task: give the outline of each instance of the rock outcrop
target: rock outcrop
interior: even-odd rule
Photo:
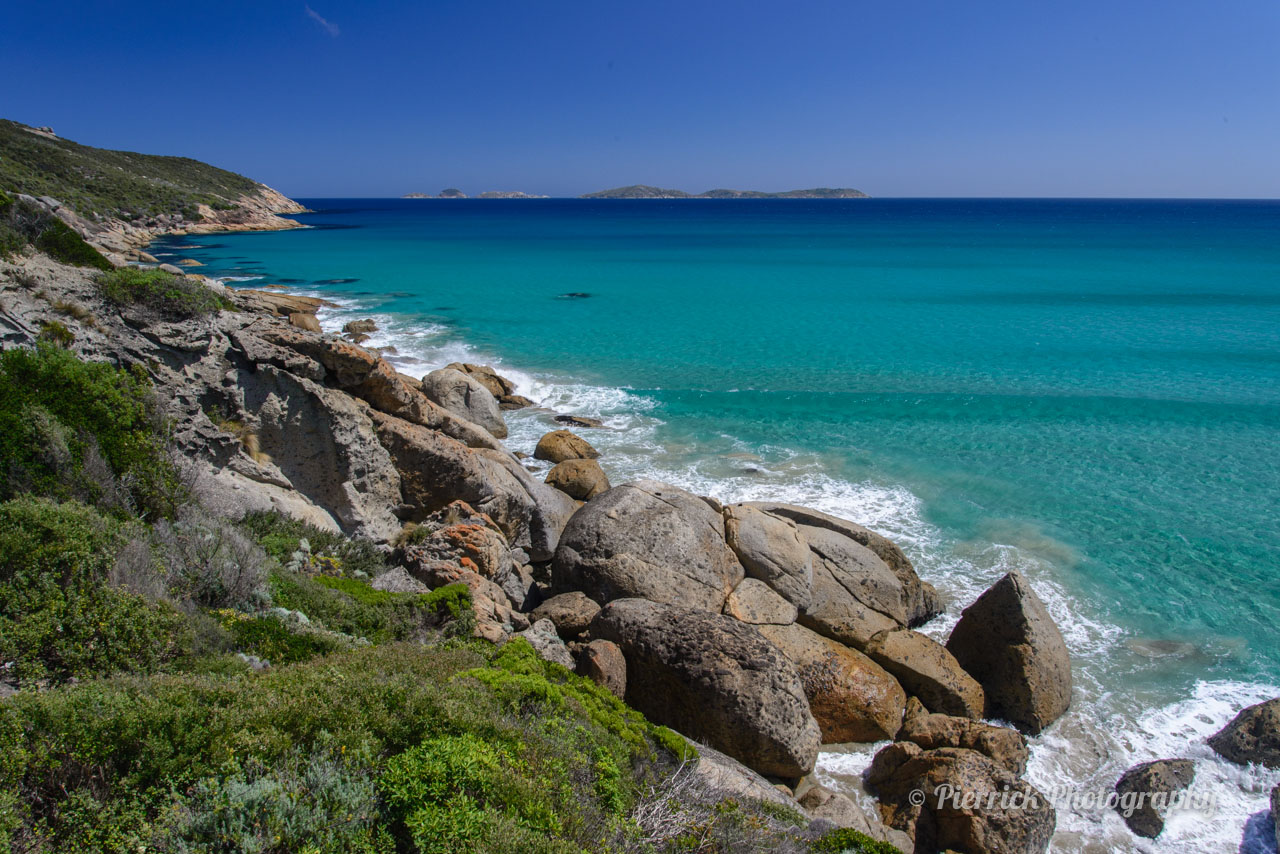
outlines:
[[[947,747],[927,751],[910,742],[898,742],[878,752],[866,776],[867,785],[880,797],[882,814],[890,826],[903,831],[913,838],[915,853],[950,850],[988,854],[1035,854],[1047,850],[1057,817],[1045,796],[997,763],[977,751]]]
[[[963,670],[953,656],[941,645],[927,636],[909,629],[896,629],[874,635],[865,649],[866,654],[896,678],[906,691],[919,698],[930,711],[956,716],[979,719],[984,715],[985,693],[976,680]]]
[[[1208,740],[1210,747],[1217,753],[1230,761],[1243,765],[1256,764],[1271,768],[1280,768],[1280,697],[1244,709],[1226,726]]]
[[[745,623],[757,625],[773,625],[784,626],[794,624],[798,616],[798,609],[763,582],[753,578],[745,578],[730,594],[723,609],[723,613]]]
[[[851,742],[873,742],[893,738],[901,726],[906,697],[901,687],[892,677],[865,655],[793,623],[787,626],[759,625],[757,630],[783,653],[795,666],[810,709],[820,728],[824,743]]]
[[[531,618],[535,620],[549,619],[555,626],[560,636],[566,639],[576,638],[583,633],[600,610],[600,606],[580,591],[572,591],[554,596],[538,605],[531,613]]]
[[[626,701],[649,718],[711,745],[761,773],[787,778],[803,776],[813,767],[821,737],[794,666],[753,628],[722,615],[638,599],[620,599],[605,606],[590,625],[591,637],[617,643],[627,661]]]
[[[1026,739],[1014,729],[992,725],[967,718],[927,712],[917,699],[912,698],[908,703],[902,728],[896,736],[897,740],[910,742],[926,750],[948,747],[968,749],[981,753],[994,761],[1016,776],[1021,776],[1025,771],[1029,753]]]
[[[1065,713],[1070,704],[1072,684],[1070,657],[1061,633],[1039,598],[1022,575],[1015,571],[1006,575],[965,609],[947,641],[946,648],[960,665],[982,685],[986,696],[986,715],[1006,720],[1028,733],[1037,734]]]
[[[724,521],[726,540],[749,576],[766,584],[797,608],[806,609],[811,605],[813,582],[812,558],[807,544],[801,537],[795,523],[789,519],[749,505],[734,505],[724,508]]]
[[[743,579],[743,569],[724,541],[723,520],[705,501],[683,490],[653,481],[638,481],[613,488],[590,501],[575,513],[562,533],[552,566],[553,588],[558,591],[579,590],[602,604],[620,598],[640,598],[719,613],[733,588]]]
[[[608,690],[620,699],[625,697],[626,689],[626,660],[619,646],[609,641],[596,639],[580,646],[575,653],[575,672],[590,679]]]
[[[1141,764],[1127,770],[1116,784],[1115,789],[1120,797],[1116,809],[1130,829],[1136,834],[1154,840],[1163,831],[1170,795],[1189,787],[1193,780],[1195,771],[1193,761],[1185,759],[1166,759]]]
[[[498,439],[506,438],[508,430],[497,400],[486,387],[473,376],[450,368],[444,368],[431,372],[421,379],[421,390],[429,399],[451,413],[483,428]]]

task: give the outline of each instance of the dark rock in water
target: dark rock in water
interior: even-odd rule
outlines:
[[[1062,635],[1041,601],[1021,574],[1015,571],[1006,575],[964,610],[945,647],[966,671],[980,683],[986,692],[986,715],[1009,721],[1025,732],[1037,734],[1062,715],[1070,705],[1072,682],[1070,658]]]
[[[1272,769],[1280,768],[1280,697],[1244,709],[1228,724],[1208,740],[1210,747],[1221,756],[1238,764],[1256,763]]]
[[[762,774],[788,778],[803,776],[813,768],[821,738],[793,664],[753,628],[726,616],[638,599],[622,599],[605,606],[590,625],[591,637],[616,642],[626,658],[627,683],[626,701],[652,721],[672,727],[690,738],[702,740]]]
[[[615,487],[591,500],[574,514],[562,534],[552,565],[553,588],[558,591],[581,590],[598,603],[633,597],[720,613],[728,596],[744,577],[744,570],[724,541],[723,518],[697,496],[673,486],[646,479]]]
[[[1275,827],[1277,850],[1280,850],[1280,785],[1277,785],[1272,791],[1270,800],[1272,820]]]
[[[315,284],[348,284],[358,282],[359,278],[334,278],[336,279],[317,280]]]
[[[499,397],[499,403],[500,409],[507,411],[520,409],[534,406],[535,402],[528,398],[520,395],[508,394]]]
[[[556,422],[584,428],[601,428],[605,425],[601,420],[587,417],[571,415],[557,415],[554,419]]]
[[[1166,759],[1137,765],[1125,772],[1115,786],[1116,791],[1121,797],[1115,808],[1129,827],[1135,834],[1151,839],[1156,838],[1164,829],[1164,818],[1171,794],[1187,788],[1194,778],[1194,762],[1186,759]]]
[[[376,322],[371,319],[361,319],[363,320],[351,321],[344,325],[343,332],[348,334],[369,333],[377,332],[378,328]]]
[[[1042,793],[992,760],[973,750],[950,748],[924,750],[910,742],[896,742],[878,752],[866,776],[867,787],[881,800],[881,812],[889,825],[912,836],[916,853],[952,850],[990,854],[1038,854],[1047,850],[1056,822],[1056,812]]]
[[[570,292],[559,295],[559,299],[584,299],[593,296],[589,293],[585,292]]]

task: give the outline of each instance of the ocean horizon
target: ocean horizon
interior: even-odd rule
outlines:
[[[529,452],[556,412],[600,418],[606,427],[587,432],[613,484],[651,477],[727,501],[770,499],[810,505],[868,526],[894,539],[945,599],[947,612],[921,630],[941,640],[975,596],[1011,569],[1026,574],[1061,627],[1073,657],[1077,688],[1070,713],[1033,743],[1029,780],[1044,790],[1109,788],[1134,763],[1181,754],[1201,761],[1198,783],[1217,799],[1213,815],[1176,813],[1155,845],[1141,848],[1111,811],[1060,806],[1055,850],[1201,850],[1228,845],[1251,851],[1239,828],[1260,812],[1280,773],[1240,768],[1216,757],[1202,742],[1242,707],[1280,694],[1279,525],[1273,497],[1280,493],[1280,202],[1262,200],[873,198],[854,200],[486,200],[300,199],[313,212],[295,217],[310,228],[287,232],[166,236],[149,249],[162,261],[195,259],[200,272],[237,287],[276,285],[333,302],[319,317],[327,332],[368,316],[380,327],[370,341],[402,372],[417,376],[454,361],[491,363],[540,406],[507,414],[510,449]],[[874,753],[873,745],[823,753],[818,776],[848,789]]]

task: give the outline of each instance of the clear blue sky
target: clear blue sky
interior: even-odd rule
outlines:
[[[423,2],[224,0],[213,2],[11,2],[0,17],[0,50],[5,67],[0,116],[52,127],[64,137],[99,146],[193,156],[249,175],[294,196],[383,196],[455,186],[469,193],[498,188],[564,196],[623,184],[646,183],[697,191],[715,187],[770,189],[849,185],[879,196],[1141,196],[1280,197],[1280,3],[1276,0],[1026,0],[831,2],[558,2],[554,0]]]

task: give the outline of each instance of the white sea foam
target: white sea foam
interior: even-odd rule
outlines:
[[[1093,616],[1104,608],[1069,591],[1056,576],[1075,559],[1068,547],[1024,525],[999,529],[998,541],[954,541],[926,519],[922,500],[900,484],[832,478],[822,459],[787,448],[749,445],[730,436],[713,437],[714,450],[694,441],[678,439],[654,413],[658,401],[634,390],[589,385],[556,375],[522,370],[460,341],[444,323],[368,311],[360,300],[334,300],[336,307],[320,310],[319,319],[326,329],[336,331],[347,321],[370,316],[380,327],[365,346],[396,348],[387,358],[401,370],[416,376],[454,361],[489,363],[516,384],[518,393],[533,399],[538,407],[507,413],[509,448],[531,452],[541,434],[556,427],[555,412],[600,418],[607,427],[588,433],[613,483],[652,477],[725,502],[772,500],[806,505],[855,521],[888,535],[908,553],[922,577],[938,586],[948,612],[921,630],[942,641],[965,606],[1007,572],[1016,569],[1026,575],[1061,628],[1074,659],[1075,689],[1071,711],[1045,734],[1031,740],[1028,780],[1047,793],[1066,784],[1080,793],[1109,791],[1121,774],[1134,764],[1159,758],[1187,757],[1196,761],[1195,789],[1208,791],[1217,805],[1213,814],[1175,813],[1158,841],[1143,840],[1131,834],[1114,811],[1059,807],[1054,852],[1189,852],[1236,851],[1257,854],[1275,851],[1267,812],[1270,787],[1280,782],[1280,772],[1240,768],[1214,755],[1204,741],[1245,706],[1280,694],[1280,687],[1231,681],[1199,682],[1186,697],[1137,696],[1125,686],[1126,634],[1121,628]],[[821,782],[862,797],[860,779],[879,745],[861,745],[821,754],[815,773]],[[547,465],[528,459],[530,467],[543,472]]]

